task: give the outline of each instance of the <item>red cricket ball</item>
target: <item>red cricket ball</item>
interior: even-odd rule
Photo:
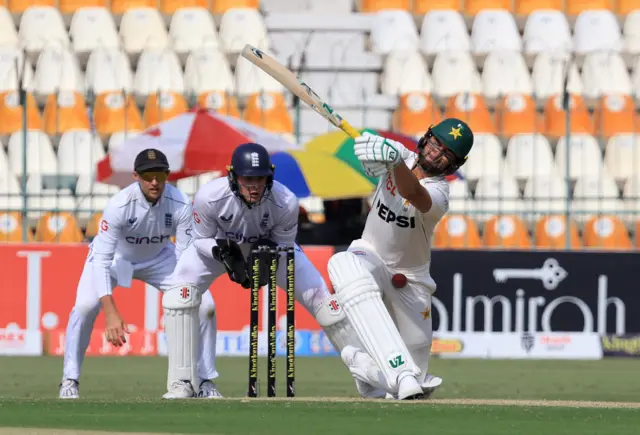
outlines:
[[[398,273],[394,275],[393,274],[392,280],[391,278],[392,283],[395,288],[402,288],[406,286],[407,282],[407,277],[403,274]]]

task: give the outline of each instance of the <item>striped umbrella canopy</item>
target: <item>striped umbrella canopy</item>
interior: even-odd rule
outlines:
[[[364,197],[372,193],[374,186],[365,175],[355,170],[349,165],[331,154],[315,151],[299,150],[271,153],[272,162],[275,166],[274,179],[288,187],[298,198],[315,197],[331,200]]]
[[[355,141],[345,133],[339,130],[319,136],[311,140],[304,144],[304,149],[311,151],[329,154],[334,156],[348,165],[363,176],[375,187],[379,179],[367,176],[364,172],[361,164],[354,154],[353,149]],[[400,142],[406,147],[412,151],[416,149],[417,145],[417,141],[411,137],[396,133],[384,130],[362,129],[361,133],[367,132],[385,137]]]

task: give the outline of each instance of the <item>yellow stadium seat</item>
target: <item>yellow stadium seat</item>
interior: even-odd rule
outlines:
[[[567,228],[565,216],[557,216],[553,215],[543,217],[538,220],[535,225],[534,236],[535,246],[539,248],[550,249],[565,249],[566,245],[566,239],[567,231],[570,231],[570,248],[575,249],[582,248],[582,245],[575,222],[571,221],[568,230]]]
[[[463,1],[461,0],[414,0],[413,2],[412,13],[415,15],[423,15],[433,10],[454,10],[459,11],[461,10]]]
[[[96,129],[101,136],[109,136],[115,132],[128,131],[139,131],[144,130],[142,119],[132,95],[125,96],[120,92],[107,92],[98,95],[95,100],[94,115],[94,121]]]
[[[407,135],[411,136],[422,135],[430,125],[438,123],[442,119],[442,115],[438,107],[433,101],[431,97],[428,93],[416,93],[405,94],[400,97],[400,103],[393,115],[393,129]]]
[[[458,94],[450,97],[447,102],[444,115],[444,119],[453,117],[464,121],[472,126],[474,133],[483,133],[496,134],[496,128],[492,116],[489,112],[483,96],[476,94]]]
[[[39,242],[70,243],[78,243],[83,241],[83,236],[76,219],[73,214],[66,212],[48,213],[43,214],[36,224],[36,234],[35,239]]]
[[[465,5],[464,13],[468,16],[474,16],[482,10],[489,9],[502,9],[512,11],[511,0],[466,0]]]
[[[627,95],[604,96],[599,100],[594,112],[594,126],[593,135],[607,138],[617,134],[636,132],[640,126],[636,124],[636,116],[633,99]]]
[[[640,0],[618,0],[616,3],[616,8],[615,10],[616,14],[624,16],[635,10],[640,10]]]
[[[152,8],[157,8],[157,0],[111,0],[111,12],[115,15],[120,15],[124,14],[127,10],[135,8],[143,8],[147,7]]]
[[[624,249],[622,250],[632,249],[633,246],[625,225],[620,218],[612,215],[604,215],[602,216],[595,216],[589,219],[585,224],[583,232],[583,236],[585,247],[607,249]]]
[[[525,16],[536,10],[563,10],[563,0],[516,0],[515,5],[515,15]]]
[[[9,135],[15,132],[21,131],[23,124],[23,110],[19,103],[19,96],[17,92],[13,91],[0,93],[0,135]],[[27,102],[27,128],[30,130],[42,130],[42,120],[35,98],[31,93],[27,93],[26,104]]]
[[[147,126],[151,126],[172,118],[188,111],[188,107],[187,103],[182,95],[174,92],[164,92],[162,91],[156,94],[151,94],[147,99],[145,105],[143,118],[144,122]]]
[[[601,9],[614,10],[614,0],[566,0],[565,5],[565,11],[568,16],[577,16],[582,12],[588,10],[594,10]]]
[[[183,8],[208,8],[208,0],[160,0],[160,9],[161,13],[167,15],[171,15],[177,10]]]
[[[107,0],[59,0],[59,9],[62,14],[71,14],[75,13],[77,9],[88,7],[107,7]]]
[[[197,103],[199,107],[210,109],[224,115],[240,118],[240,113],[237,100],[234,95],[220,91],[210,91],[202,93],[198,96]]]
[[[73,130],[90,130],[90,123],[84,98],[80,93],[74,92],[66,92],[58,95],[50,94],[47,98],[44,110],[43,118],[44,122],[44,130],[48,135],[53,136],[58,135]]]
[[[514,135],[519,134],[543,133],[544,125],[543,119],[536,111],[535,102],[531,96],[520,94],[512,94],[504,97],[498,103],[496,107],[496,121],[498,134],[505,138],[509,138]]]
[[[253,124],[258,125],[266,130],[278,133],[293,133],[293,122],[286,106],[285,98],[282,93],[266,92],[259,94],[254,94],[248,97],[245,109],[243,115],[244,120]]]
[[[13,242],[23,242],[23,233],[22,228],[23,222],[21,214],[18,212],[0,212],[0,243]],[[27,234],[27,241],[32,242],[34,239],[31,229],[28,229]]]
[[[246,8],[259,9],[259,0],[211,0],[211,10],[212,14],[217,15],[221,15],[225,13],[228,9],[237,8]]]
[[[557,138],[565,135],[565,112],[562,105],[562,96],[555,96],[549,98],[545,104],[544,110],[545,134],[550,137]],[[577,95],[570,95],[570,107],[571,111],[570,122],[571,133],[581,133],[592,134],[593,130],[593,124],[582,97]]]
[[[90,217],[88,221],[85,233],[87,238],[90,239],[94,238],[98,234],[99,230],[99,225],[102,217],[102,213],[98,212],[94,212]]]
[[[468,216],[460,215],[447,215],[436,225],[434,240],[434,247],[441,248],[480,248],[482,244],[476,222]]]
[[[485,223],[483,235],[483,244],[488,247],[505,248],[531,248],[531,241],[525,224],[519,217],[510,215],[505,215],[501,216],[493,216]]]
[[[393,9],[400,9],[409,10],[411,6],[411,0],[360,0],[360,12],[367,13],[374,13],[382,10]]]
[[[56,6],[56,0],[7,0],[6,4],[9,11],[14,14],[20,14],[24,12],[27,8],[37,6]]]

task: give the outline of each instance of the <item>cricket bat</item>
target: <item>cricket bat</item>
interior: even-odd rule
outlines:
[[[303,101],[323,117],[336,127],[339,128],[353,138],[360,136],[360,132],[338,114],[313,91],[307,84],[303,82],[291,71],[281,64],[275,59],[262,51],[248,44],[243,47],[242,56],[249,61],[268,74]]]

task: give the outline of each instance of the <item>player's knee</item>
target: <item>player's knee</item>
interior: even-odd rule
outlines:
[[[162,301],[162,305],[165,311],[180,310],[180,311],[197,309],[201,303],[202,297],[196,286],[190,285],[178,285],[170,288],[163,294]]]
[[[359,296],[370,293],[381,293],[371,272],[362,264],[357,256],[350,252],[340,252],[331,257],[328,264],[328,273],[337,296],[340,303],[344,304]]]
[[[341,308],[335,295],[329,295],[320,305],[315,315],[315,319],[322,328],[336,324],[346,318],[344,312]]]
[[[215,302],[210,292],[206,291],[203,295],[202,293],[201,303],[199,309],[199,316],[201,320],[205,320],[212,319],[215,315]]]

